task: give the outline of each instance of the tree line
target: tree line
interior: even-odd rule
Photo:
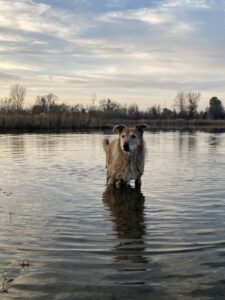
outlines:
[[[50,93],[46,95],[38,95],[35,100],[34,104],[27,108],[24,107],[26,94],[26,88],[21,85],[17,84],[10,87],[10,96],[0,99],[0,115],[11,115],[15,114],[26,115],[64,115],[64,117],[71,115],[93,118],[120,119],[132,119],[169,120],[184,119],[182,120],[207,119],[221,120],[225,119],[225,110],[222,102],[219,98],[215,96],[210,99],[208,107],[204,110],[198,110],[201,92],[187,91],[182,91],[178,92],[174,100],[173,108],[162,107],[159,105],[155,105],[143,110],[139,109],[137,104],[128,105],[119,103],[108,98],[100,100],[98,104],[96,104],[96,96],[94,95],[91,100],[91,104],[85,106],[81,104],[68,105],[59,101],[58,97],[54,94]]]

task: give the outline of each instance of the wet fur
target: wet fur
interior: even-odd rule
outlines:
[[[114,185],[119,186],[123,184],[129,183],[130,180],[135,180],[135,186],[140,188],[141,184],[141,176],[143,175],[144,169],[145,150],[143,136],[143,129],[147,126],[143,124],[139,124],[134,127],[129,128],[124,125],[118,125],[114,127],[114,131],[119,131],[119,137],[115,140],[110,143],[107,138],[103,142],[103,146],[106,153],[107,182],[108,185]],[[131,149],[129,152],[123,150],[123,144],[128,144]],[[136,135],[136,139],[132,139],[132,135]]]

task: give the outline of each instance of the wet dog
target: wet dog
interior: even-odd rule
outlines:
[[[116,125],[112,130],[119,133],[119,137],[115,140],[110,143],[108,139],[103,140],[103,146],[106,153],[107,182],[108,185],[115,185],[118,187],[122,184],[129,183],[130,180],[135,180],[135,185],[137,188],[141,186],[141,177],[144,171],[144,163],[145,153],[143,135],[143,131],[146,125],[141,123],[131,128],[124,125]]]

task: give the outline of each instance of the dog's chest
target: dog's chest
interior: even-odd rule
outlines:
[[[128,177],[127,180],[131,180],[136,178],[137,176],[138,171],[136,165],[133,161],[132,161],[128,163],[128,175],[127,173]]]
[[[136,179],[140,176],[142,172],[141,171],[141,165],[140,161],[138,165],[137,161],[133,160],[134,159],[129,159],[127,162],[127,172],[124,173],[125,177],[124,179],[125,181],[129,181],[135,179]]]
[[[112,163],[109,168],[109,171],[114,178],[121,179],[127,182],[134,179],[140,178],[140,177],[143,173],[143,166],[144,168],[143,160],[144,162],[142,152],[136,153],[134,155],[121,153],[120,151],[114,151],[113,156]]]

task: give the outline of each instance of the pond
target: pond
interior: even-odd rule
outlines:
[[[197,132],[145,132],[145,137],[147,153],[141,191],[137,191],[131,187],[121,190],[106,190],[105,155],[102,148],[102,140],[107,135],[111,140],[117,136],[97,132],[91,133],[37,134],[5,134],[0,135],[0,286],[1,291],[0,299],[105,299],[224,299],[225,293],[225,134]]]

